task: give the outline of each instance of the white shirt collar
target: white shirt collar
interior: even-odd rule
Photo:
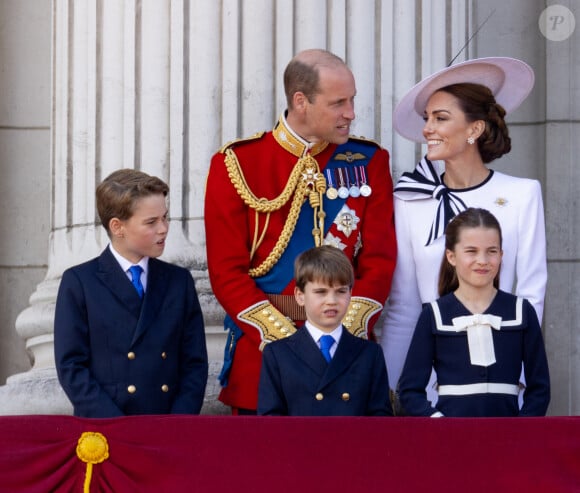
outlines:
[[[324,332],[319,329],[310,323],[311,322],[305,321],[305,327],[315,342],[319,343],[318,342],[321,336],[326,335],[331,335],[336,342],[336,346],[340,340],[342,334],[343,328],[341,324],[330,333]]]
[[[133,264],[119,253],[115,249],[111,243],[109,243],[109,248],[111,252],[121,267],[123,271],[127,273],[128,269],[133,265],[138,265],[142,267],[144,277],[147,278],[148,268],[148,263],[149,257],[143,257],[137,264]]]

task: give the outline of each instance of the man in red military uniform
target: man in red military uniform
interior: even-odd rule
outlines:
[[[372,328],[389,293],[396,255],[391,179],[388,152],[376,143],[350,137],[350,126],[354,118],[355,81],[351,71],[340,58],[324,50],[305,50],[294,57],[285,69],[284,80],[288,108],[272,131],[227,144],[212,159],[206,187],[205,220],[209,277],[215,296],[226,311],[225,329],[229,330],[220,380],[223,387],[219,399],[233,409],[233,414],[254,414],[256,409],[262,347],[267,343],[290,335],[302,325],[304,314],[294,300],[293,263],[298,254],[314,246],[329,244],[341,249],[352,260],[356,276],[351,303],[343,324],[351,332],[362,337],[372,337]]]

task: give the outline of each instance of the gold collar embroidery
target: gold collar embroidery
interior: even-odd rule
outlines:
[[[314,143],[311,148],[309,143],[298,136],[287,124],[284,114],[283,113],[280,117],[278,122],[273,130],[273,135],[276,141],[286,150],[297,157],[301,157],[305,155],[306,151],[310,148],[310,155],[315,156],[324,150],[329,144],[328,142],[322,142]]]

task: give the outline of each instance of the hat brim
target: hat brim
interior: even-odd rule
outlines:
[[[497,102],[505,109],[508,114],[515,110],[525,99],[532,90],[534,83],[534,73],[531,67],[523,61],[507,57],[491,57],[469,60],[446,68],[427,77],[413,87],[401,100],[396,107],[392,117],[395,130],[403,137],[416,142],[425,142],[422,132],[424,125],[424,112],[428,101],[432,94],[438,90],[449,85],[460,83],[475,83],[487,86],[493,93]]]

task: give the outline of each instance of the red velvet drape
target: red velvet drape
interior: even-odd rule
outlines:
[[[77,443],[83,432],[98,432],[104,435],[109,447],[109,458],[93,467],[90,491],[123,493],[208,492],[365,492],[516,492],[580,492],[580,417],[447,419],[413,418],[319,418],[180,416],[145,416],[110,419],[81,419],[68,416],[9,416],[0,418],[0,492],[16,493],[82,492],[87,466],[76,455]]]

